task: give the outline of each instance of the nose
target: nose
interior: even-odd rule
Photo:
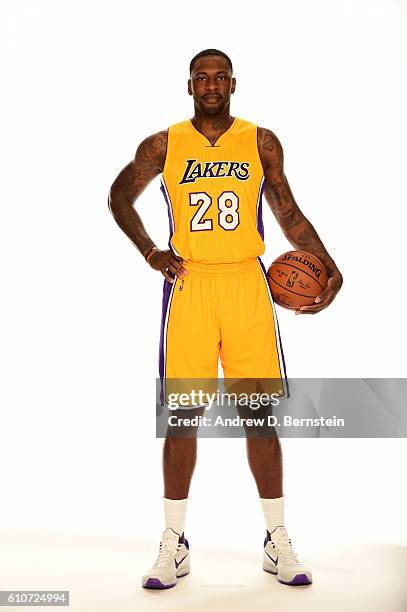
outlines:
[[[217,91],[218,89],[218,82],[216,78],[217,77],[210,77],[207,79],[206,86],[206,90],[209,91]]]

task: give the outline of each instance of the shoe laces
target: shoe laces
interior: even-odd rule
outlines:
[[[299,560],[297,554],[294,549],[292,545],[291,540],[288,536],[285,530],[281,531],[276,541],[271,540],[273,547],[277,549],[279,556],[284,563],[293,563],[298,564]]]
[[[155,563],[154,562],[154,567],[167,567],[173,562],[175,557],[180,549],[181,545],[174,539],[164,539],[160,544],[160,548],[158,557]]]

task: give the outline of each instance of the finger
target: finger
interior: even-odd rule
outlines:
[[[173,266],[177,270],[179,274],[187,274],[187,272],[180,262],[174,257],[173,257],[169,260],[168,264]]]
[[[170,271],[177,276],[181,276],[183,275],[182,270],[178,269],[171,263],[169,263],[168,266],[168,270]]]
[[[313,314],[320,311],[320,310],[324,309],[327,305],[324,304],[323,306],[317,305],[314,306],[316,307],[310,307],[304,308],[306,307],[300,307],[296,312],[300,314]]]
[[[317,310],[322,306],[322,303],[318,303],[320,304],[312,304],[304,306],[301,306],[297,309],[302,312],[308,311],[312,311]]]
[[[170,275],[167,268],[163,268],[161,271],[164,276],[168,282],[172,283],[174,282],[174,280]]]
[[[318,303],[326,299],[327,296],[332,294],[335,295],[337,291],[333,291],[334,285],[334,280],[332,277],[328,278],[327,284],[325,288],[320,294],[315,297],[315,303]]]
[[[175,255],[171,250],[170,252],[170,256],[171,260],[173,263],[177,262],[177,264],[181,264],[181,265],[186,262],[185,261],[181,256]]]
[[[328,292],[324,292],[322,293],[314,299],[315,304],[319,304],[323,303],[328,305],[328,304],[332,302],[335,296],[335,292],[330,291]]]
[[[299,314],[314,314],[322,310],[329,305],[325,301],[324,303],[308,305],[309,306],[302,306],[298,309],[295,311]]]
[[[319,312],[323,310],[329,306],[330,302],[325,302],[317,304],[314,305],[301,307],[297,310],[296,311],[297,314],[314,314]]]
[[[327,300],[330,299],[331,295],[334,295],[330,292],[324,292],[319,295],[315,297],[314,302],[317,304]]]
[[[311,315],[315,314],[320,311],[318,310],[311,310],[313,311],[307,310],[308,311],[300,310],[296,310],[295,313],[295,315]]]
[[[319,303],[322,301],[324,301],[331,292],[329,290],[325,289],[325,290],[315,297],[314,301],[315,303]]]

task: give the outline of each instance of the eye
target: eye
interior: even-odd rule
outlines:
[[[226,76],[224,75],[220,75],[219,74],[218,79],[223,80],[227,79],[226,78]]]
[[[199,76],[198,75],[197,80],[205,80],[205,77],[203,76]]]

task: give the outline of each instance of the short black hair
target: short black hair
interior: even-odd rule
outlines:
[[[207,49],[200,52],[196,55],[193,58],[190,63],[189,72],[190,70],[190,75],[191,75],[193,67],[195,61],[202,57],[213,55],[218,56],[224,57],[227,61],[230,67],[232,74],[233,72],[233,68],[231,60],[227,54],[219,50],[215,49]]]

